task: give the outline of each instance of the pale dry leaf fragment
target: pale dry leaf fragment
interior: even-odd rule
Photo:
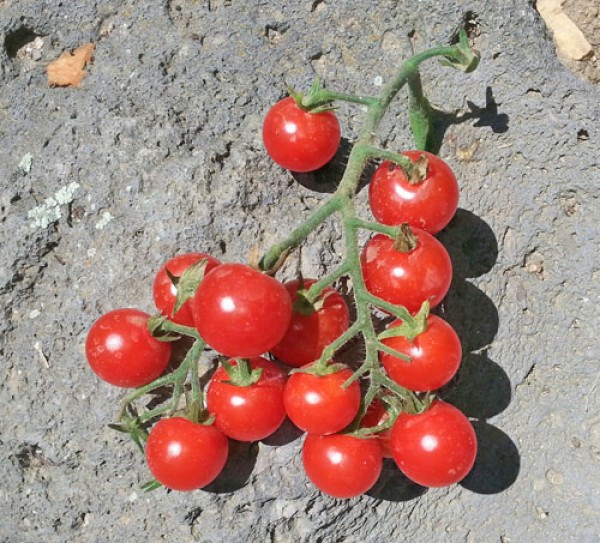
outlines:
[[[79,47],[72,52],[68,51],[62,53],[59,58],[51,62],[47,67],[48,83],[51,86],[68,86],[77,87],[86,74],[84,67],[93,60],[93,52],[96,46],[90,42]]]
[[[591,45],[582,32],[563,10],[561,0],[538,0],[536,6],[538,11],[553,34],[556,42],[556,46],[559,54],[568,59],[581,61],[593,54],[593,50]]]

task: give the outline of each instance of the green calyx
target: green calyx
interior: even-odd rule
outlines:
[[[388,338],[397,337],[405,337],[411,342],[419,335],[426,331],[427,327],[427,320],[430,310],[430,305],[428,301],[425,301],[418,312],[411,321],[407,320],[402,322],[400,325],[389,328],[378,335],[380,341]]]
[[[328,96],[326,91],[322,89],[320,79],[317,77],[306,95],[290,86],[288,86],[288,91],[290,95],[295,101],[299,108],[305,111],[316,114],[336,109],[331,105],[331,100]]]
[[[480,59],[480,52],[470,47],[468,36],[464,29],[459,32],[459,41],[454,47],[454,52],[445,56],[439,61],[443,65],[458,69],[466,73],[469,73],[473,71],[478,67]]]
[[[398,233],[394,240],[394,248],[398,251],[404,253],[408,253],[414,250],[418,246],[418,241],[408,223],[403,223],[399,228]]]
[[[204,277],[208,260],[202,259],[188,267],[180,277],[173,275],[167,268],[165,270],[170,280],[177,290],[177,294],[173,310],[173,315],[177,313],[186,302],[194,296],[199,285]]]
[[[252,369],[251,361],[249,359],[239,358],[234,359],[235,364],[223,357],[221,364],[225,370],[229,378],[225,383],[240,387],[247,387],[254,384],[260,380],[263,370],[262,368],[258,368]]]

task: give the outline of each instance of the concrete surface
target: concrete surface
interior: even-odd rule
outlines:
[[[600,541],[600,438],[598,340],[600,290],[598,177],[599,89],[579,80],[557,61],[551,39],[530,1],[403,2],[314,0],[294,2],[208,0],[5,0],[0,3],[0,301],[3,317],[0,321],[0,542],[231,541],[307,542],[426,541],[458,543],[595,542]],[[152,312],[151,281],[165,258],[183,250],[209,251],[225,261],[244,260],[254,243],[265,249],[305,217],[325,196],[326,185],[303,177],[304,186],[270,162],[261,145],[260,122],[269,105],[284,95],[286,83],[306,89],[317,73],[331,88],[373,94],[410,52],[446,42],[465,19],[483,59],[477,72],[465,76],[429,62],[422,75],[433,103],[444,109],[441,154],[454,168],[461,185],[461,212],[440,237],[452,253],[457,277],[440,313],[456,327],[466,349],[459,380],[444,395],[473,418],[482,448],[474,472],[452,488],[425,491],[406,482],[390,464],[369,496],[343,501],[323,496],[306,481],[300,462],[301,439],[289,426],[265,443],[235,446],[227,472],[207,490],[190,493],[142,492],[139,486],[150,478],[141,456],[127,438],[108,429],[122,392],[98,381],[86,367],[83,347],[87,329],[102,312],[131,305]],[[48,88],[44,67],[63,52],[90,41],[98,45],[88,74],[79,89]],[[299,265],[307,276],[321,274],[339,259],[340,233],[337,227],[319,231],[280,275],[290,278]],[[411,147],[402,99],[381,128],[382,143],[395,150]],[[343,105],[339,111],[346,139],[351,141],[361,125],[361,108]],[[358,198],[366,214],[366,190]]]

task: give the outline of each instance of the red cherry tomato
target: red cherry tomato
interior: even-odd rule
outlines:
[[[395,462],[407,477],[418,484],[429,487],[440,487],[457,483],[467,475],[473,466],[477,452],[477,441],[473,427],[464,414],[455,407],[442,401],[434,401],[428,410],[421,414],[415,415],[403,413],[399,415],[392,430],[391,443]]]
[[[292,319],[284,337],[276,346],[271,349],[271,353],[286,364],[295,367],[300,367],[315,361],[321,356],[323,349],[349,328],[349,310],[344,298],[332,288],[328,287],[321,294],[317,303],[322,302],[323,306],[318,310],[310,314],[304,314],[294,309]],[[290,295],[294,304],[297,300],[297,293],[300,282],[296,280],[284,284]],[[305,279],[302,284],[306,290],[317,281],[313,279]]]
[[[389,419],[389,414],[386,410],[383,403],[376,397],[369,405],[365,414],[360,423],[360,428],[368,428],[375,427],[384,423]],[[386,458],[392,458],[393,456],[390,443],[391,429],[390,428],[374,435],[381,448],[382,456]]]
[[[417,312],[424,301],[429,300],[431,307],[437,306],[447,293],[452,279],[452,266],[450,258],[444,246],[430,234],[414,227],[412,231],[417,239],[417,247],[406,254],[394,248],[394,240],[387,236],[379,234],[373,237],[366,245],[361,254],[361,264],[366,287],[373,294],[391,303],[405,306],[412,313]]]
[[[227,356],[234,357],[248,358],[257,356],[268,351],[282,339],[290,323],[292,314],[292,305],[290,297],[284,286],[274,278],[265,275],[246,265],[240,264],[222,264],[207,274],[197,289],[193,304],[195,324],[201,335],[211,347]]]
[[[415,338],[412,342],[401,336],[383,339],[384,344],[410,357],[412,361],[408,362],[386,353],[380,353],[381,360],[389,376],[403,387],[415,391],[429,391],[434,390],[448,383],[454,376],[459,368],[462,356],[462,349],[460,341],[454,329],[444,320],[434,315],[428,315],[426,330]],[[400,326],[403,321],[397,320],[391,323],[390,328]]]
[[[264,358],[258,357],[250,360],[251,369],[262,369],[260,380],[248,386],[237,386],[228,382],[230,378],[223,366],[219,367],[211,379],[206,396],[208,411],[215,416],[215,426],[229,437],[241,441],[256,441],[265,438],[277,430],[285,418],[285,411],[283,403],[283,392],[287,377],[285,372],[275,364]],[[233,366],[238,365],[234,359],[228,362]]]
[[[103,380],[113,385],[123,387],[138,387],[149,383],[161,375],[168,364],[171,352],[171,344],[156,340],[151,334],[148,328],[149,314],[135,309],[125,308],[111,311],[101,316],[91,327],[87,337],[85,347],[87,360],[93,371]]]
[[[291,96],[278,102],[270,109],[265,118],[263,126],[263,139],[265,147],[270,157],[278,164],[284,168],[297,172],[306,172],[316,170],[328,163],[334,156],[339,146],[341,139],[341,132],[339,123],[335,114],[331,111],[312,113],[302,110]]]
[[[155,278],[153,289],[153,295],[156,307],[162,314],[167,316],[174,322],[185,326],[194,327],[193,315],[190,300],[181,306],[178,312],[174,316],[173,314],[177,293],[177,287],[173,284],[166,271],[167,269],[174,277],[181,277],[186,270],[192,265],[202,260],[207,260],[205,274],[220,264],[218,260],[207,254],[201,253],[189,253],[176,256],[167,261],[165,265],[160,269]]]
[[[194,423],[187,419],[180,417],[161,419],[151,430],[146,444],[145,453],[149,468],[156,480],[168,488],[180,491],[189,491],[204,487],[209,484],[219,475],[226,463],[229,447],[227,437],[213,426],[208,426]]]
[[[344,434],[322,435],[310,434],[306,437],[303,447],[302,456],[305,472],[313,484],[322,491],[336,498],[349,498],[358,496],[369,490],[376,482],[381,472],[382,466],[382,456],[381,449],[377,441],[369,438],[363,439]]]
[[[442,230],[450,221],[458,208],[459,188],[455,177],[449,166],[437,156],[424,151],[408,151],[401,154],[415,162],[422,156],[426,157],[428,163],[427,174],[421,182],[411,183],[401,168],[387,161],[382,163],[375,172],[371,180],[369,190],[369,200],[372,213],[378,222],[389,225],[398,225],[405,223],[434,234]]]
[[[345,388],[341,386],[352,376],[352,371],[347,367],[333,373],[322,376],[300,372],[292,374],[288,379],[284,392],[284,405],[288,416],[296,426],[309,433],[320,434],[330,434],[338,432],[346,427],[354,418],[359,410],[361,394],[359,384],[355,381]]]

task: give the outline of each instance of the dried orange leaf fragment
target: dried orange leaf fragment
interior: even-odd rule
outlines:
[[[72,52],[68,51],[62,53],[59,58],[51,62],[47,67],[48,83],[51,86],[68,86],[77,87],[86,74],[84,68],[93,58],[93,52],[96,46],[90,42],[79,47]]]

